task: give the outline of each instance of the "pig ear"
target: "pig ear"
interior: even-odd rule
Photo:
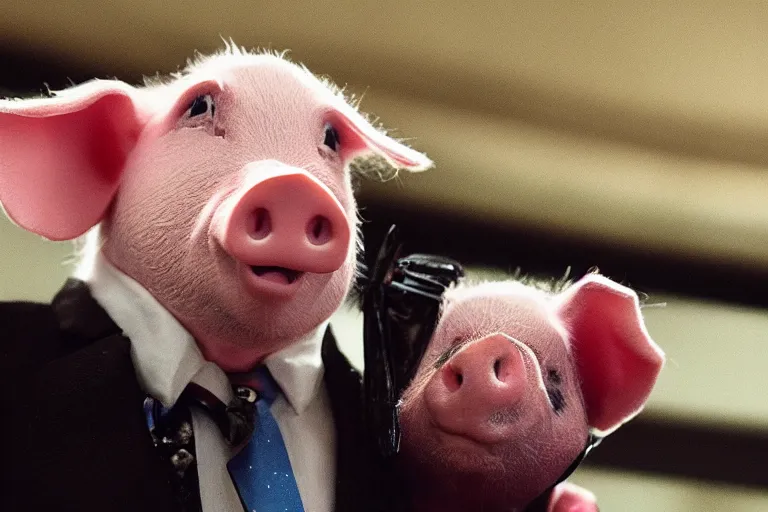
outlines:
[[[124,165],[142,130],[144,121],[135,101],[136,90],[121,81],[91,81],[64,91],[51,98],[20,100],[0,100],[0,200],[10,219],[23,228],[53,240],[67,240],[81,235],[101,220],[117,189]]]
[[[664,363],[664,354],[647,333],[642,317],[637,296],[633,291],[602,276],[594,274],[585,277],[559,296],[558,313],[570,335],[571,348],[576,362],[586,405],[589,424],[600,433],[607,434],[635,415],[641,410],[648,398]]]
[[[339,133],[342,157],[346,162],[358,156],[372,153],[384,158],[394,167],[414,172],[426,170],[433,166],[433,162],[425,155],[412,149],[388,136],[375,128],[359,113],[348,105],[344,105],[330,114],[330,121]]]

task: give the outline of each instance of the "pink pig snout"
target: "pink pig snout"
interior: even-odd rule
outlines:
[[[518,406],[525,396],[528,384],[525,364],[520,350],[507,338],[499,333],[473,342],[458,352],[433,376],[425,391],[425,401],[436,425],[447,433],[465,436],[478,442],[491,443],[502,440],[506,431],[516,418]]]
[[[338,270],[347,258],[351,236],[349,222],[342,206],[327,186],[305,171],[274,162],[260,162],[249,167],[245,185],[218,208],[215,235],[224,250],[237,261],[250,267],[278,267],[297,272],[328,273]]]

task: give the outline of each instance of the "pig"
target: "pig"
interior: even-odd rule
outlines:
[[[397,465],[403,471],[408,505],[415,511],[443,510],[522,511],[557,482],[586,448],[591,436],[604,437],[641,411],[665,362],[664,354],[648,334],[642,318],[637,293],[598,274],[589,274],[574,284],[558,289],[512,281],[460,284],[446,292],[440,318],[413,380],[403,393],[398,409],[403,438]],[[597,510],[593,494],[564,481],[553,490],[548,510]]]
[[[431,160],[370,124],[337,87],[273,52],[250,52],[229,43],[223,52],[193,60],[181,73],[136,87],[117,80],[95,80],[38,99],[0,100],[0,201],[9,218],[21,228],[51,240],[89,239],[81,268],[50,305],[19,303],[0,304],[3,379],[23,379],[8,386],[11,422],[27,425],[28,430],[9,447],[17,479],[1,492],[14,510],[48,506],[94,509],[168,510],[167,485],[161,482],[153,495],[146,480],[154,464],[138,398],[149,393],[169,408],[194,374],[207,381],[211,374],[246,372],[285,353],[279,364],[299,366],[324,356],[312,374],[323,380],[314,387],[330,396],[318,402],[320,418],[332,417],[331,428],[345,433],[337,441],[323,420],[285,418],[296,439],[291,457],[303,497],[313,499],[313,511],[332,508],[334,481],[353,494],[362,471],[354,460],[360,378],[332,342],[322,342],[330,319],[349,291],[355,272],[359,236],[349,164],[369,155],[405,171],[422,171],[432,166]],[[120,387],[98,401],[81,396],[85,388],[99,394],[128,367],[136,381],[120,380]],[[98,345],[94,357],[115,358],[112,371],[71,359]],[[188,335],[192,341],[178,357],[183,371],[169,376],[164,364]],[[65,470],[72,462],[55,458],[64,453],[85,454],[76,476]],[[128,290],[147,310],[134,311],[137,301],[121,301],[107,282]],[[30,393],[32,389],[68,392],[55,403]],[[20,489],[47,478],[42,492],[20,499]],[[113,411],[122,424],[99,419],[99,413],[110,410],[112,401],[126,403]],[[286,353],[298,345],[309,346],[307,359]],[[111,478],[111,467],[133,467],[132,474]],[[96,274],[109,276],[97,291],[90,281]],[[156,382],[169,380],[173,392],[165,393]],[[55,363],[67,366],[64,372],[43,370]],[[78,427],[90,432],[86,437],[68,434]],[[314,429],[303,445],[301,429]],[[87,321],[82,321],[81,306],[90,308]],[[176,340],[162,338],[170,332],[178,335]],[[135,324],[122,325],[127,314]],[[340,509],[346,496],[334,500]],[[157,329],[158,318],[168,330]]]

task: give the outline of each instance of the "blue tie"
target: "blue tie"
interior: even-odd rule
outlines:
[[[303,512],[303,506],[286,448],[277,423],[270,411],[270,407],[280,391],[278,386],[265,367],[261,367],[246,376],[249,381],[255,381],[255,387],[257,392],[255,429],[249,443],[229,462],[227,466],[246,512]]]

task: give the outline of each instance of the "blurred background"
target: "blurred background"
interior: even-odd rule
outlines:
[[[438,252],[461,260],[477,275],[501,275],[517,269],[544,277],[581,276],[592,267],[648,296],[645,314],[650,332],[670,358],[646,412],[603,442],[572,479],[596,492],[603,511],[768,511],[768,73],[768,4],[742,1],[556,1],[420,2],[186,1],[7,1],[0,3],[0,96],[36,95],[96,77],[140,83],[143,76],[176,71],[196,49],[204,53],[221,49],[223,36],[243,46],[291,50],[291,58],[365,96],[361,107],[438,162],[435,170],[382,183],[364,182],[359,195],[367,241],[376,245],[391,222],[401,225],[407,252]],[[48,242],[20,231],[3,217],[0,224],[0,299],[49,300],[71,270],[72,244]],[[351,359],[361,364],[360,315],[342,310],[334,321]]]

